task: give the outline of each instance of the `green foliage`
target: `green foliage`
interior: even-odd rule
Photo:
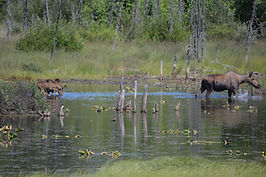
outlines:
[[[44,109],[46,106],[46,101],[43,97],[40,91],[37,87],[35,83],[33,83],[22,81],[17,81],[15,82],[4,82],[0,83],[0,114],[11,114],[9,113],[22,114],[29,113],[32,111],[36,111]]]
[[[237,31],[236,27],[234,26],[229,25],[225,24],[218,25],[212,24],[210,26],[209,24],[207,31],[206,30],[207,36],[210,39],[228,39],[232,40],[235,39]]]
[[[23,64],[22,67],[24,71],[30,71],[38,73],[42,72],[42,69],[38,66],[32,63],[28,64]]]
[[[28,33],[17,41],[16,48],[19,50],[29,51],[32,50],[50,50],[52,45],[53,37],[54,37],[55,25],[49,26],[45,24],[40,24],[31,28]],[[62,25],[61,24],[57,33],[56,44],[56,48],[62,48],[66,50],[67,51],[74,51],[82,49],[83,45],[82,40],[76,27],[65,24]]]
[[[80,28],[79,31],[80,34],[83,39],[90,42],[97,41],[112,41],[114,36],[115,32],[114,28],[110,27],[109,25],[94,23],[95,24],[91,25],[89,29],[85,28]]]

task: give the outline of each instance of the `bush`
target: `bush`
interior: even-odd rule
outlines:
[[[115,33],[115,29],[110,27],[109,25],[100,24],[94,23],[89,29],[83,28],[80,29],[80,34],[83,39],[90,42],[97,41],[112,41],[114,37]]]
[[[9,113],[24,114],[29,113],[33,111],[34,112],[45,109],[47,105],[46,106],[46,101],[40,91],[37,87],[35,83],[33,83],[22,81],[17,81],[15,82],[1,82],[0,85],[0,114],[11,114]]]
[[[22,69],[25,71],[31,71],[37,73],[43,72],[42,71],[42,69],[38,66],[34,64],[30,63],[31,64],[24,64],[22,65]]]
[[[207,37],[210,39],[227,39],[231,40],[235,39],[236,33],[237,31],[235,26],[233,26],[226,24],[214,25],[216,24],[210,24],[207,29],[206,34],[207,32]]]
[[[32,27],[26,35],[17,41],[16,48],[19,50],[29,51],[32,50],[50,50],[52,45],[53,37],[54,37],[55,25],[49,26],[45,24],[41,24],[33,27]],[[74,51],[79,50],[83,48],[83,44],[80,36],[77,29],[74,27],[66,24],[62,24],[59,28],[57,34],[56,44],[55,48],[62,48],[66,50],[67,51]]]

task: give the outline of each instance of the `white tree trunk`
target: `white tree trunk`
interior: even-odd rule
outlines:
[[[121,13],[122,9],[122,4],[120,0],[119,3],[119,9],[117,17],[117,20],[116,29],[113,41],[112,50],[116,49],[115,48],[116,40],[118,32],[118,30],[120,26]]]
[[[10,39],[11,37],[12,28],[11,23],[11,15],[12,17],[11,12],[11,0],[7,0],[7,17],[6,21],[7,31],[7,38]]]

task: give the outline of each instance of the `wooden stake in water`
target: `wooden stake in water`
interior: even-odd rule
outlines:
[[[134,104],[133,111],[133,113],[136,113],[136,104],[137,90],[137,80],[135,80],[134,87],[134,101],[133,99],[134,103],[132,104]]]
[[[147,111],[146,107],[147,99],[148,86],[146,83],[144,87],[144,92],[142,98],[142,106],[141,111],[142,113],[146,113]]]
[[[122,112],[123,112],[124,102],[125,95],[125,91],[123,87],[123,83],[121,81],[120,85],[120,89],[119,100],[117,105],[117,109],[115,110]]]

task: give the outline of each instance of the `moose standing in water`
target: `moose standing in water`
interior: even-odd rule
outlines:
[[[244,83],[248,83],[255,87],[256,88],[260,88],[260,84],[254,79],[254,74],[258,75],[256,74],[259,74],[255,72],[251,72],[247,75],[238,74],[233,71],[229,71],[224,74],[217,74],[209,75],[203,78],[201,84],[200,93],[195,95],[195,97],[199,97],[205,90],[207,90],[206,95],[206,97],[208,100],[212,91],[221,91],[228,90],[228,99],[232,100],[231,99],[232,92],[235,96],[240,84]]]

